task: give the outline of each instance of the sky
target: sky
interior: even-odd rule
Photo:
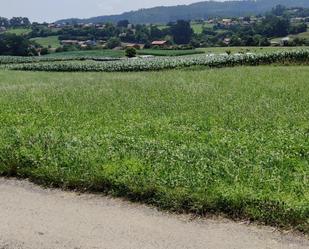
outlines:
[[[0,16],[10,18],[13,16],[23,16],[27,17],[32,21],[45,22],[52,22],[61,19],[74,17],[83,18],[113,14],[119,14],[126,11],[135,10],[142,8],[145,8],[164,5],[165,6],[173,5],[188,4],[201,1],[202,0],[0,0]]]

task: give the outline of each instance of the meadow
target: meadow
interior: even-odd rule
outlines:
[[[31,29],[29,28],[12,28],[10,29],[9,29],[5,32],[18,35],[25,35],[31,32]]]
[[[65,57],[70,56],[68,57],[77,56],[83,56],[102,57],[110,57],[117,58],[124,57],[125,55],[125,51],[123,50],[102,49],[101,49],[97,49],[93,50],[80,50],[63,52],[53,53],[44,56],[47,57]]]
[[[204,68],[176,69],[157,72],[97,73],[27,72],[0,70],[0,175],[28,178],[40,184],[84,191],[97,191],[141,201],[174,211],[186,211],[199,214],[218,213],[234,218],[243,218],[285,227],[291,227],[309,233],[309,101],[308,66],[269,66],[241,67],[214,69]]]
[[[61,46],[58,36],[50,36],[46,37],[41,37],[33,38],[30,40],[34,41],[40,45],[46,48],[57,48]]]
[[[290,37],[292,39],[298,38],[302,39],[309,40],[309,31],[305,32],[303,32],[298,34],[292,35],[288,35],[288,37]],[[280,38],[275,38],[271,40],[275,42],[281,42],[279,41],[285,37],[278,37]]]
[[[198,54],[202,54],[205,52],[195,49],[182,50],[162,49],[143,49],[141,50],[137,50],[137,54],[140,55],[145,55],[164,56],[181,56]]]
[[[309,48],[308,46],[292,47],[269,46],[267,47],[243,47],[239,46],[241,47],[215,47],[203,48],[199,48],[196,50],[209,54],[218,54],[225,53],[228,51],[232,53],[232,54],[239,53],[254,53],[258,54],[263,53],[270,53],[287,51],[291,51],[299,49],[307,49]]]

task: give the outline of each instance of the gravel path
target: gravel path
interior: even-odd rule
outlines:
[[[282,234],[269,227],[258,227],[254,225],[248,225],[237,223],[223,219],[201,219],[190,221],[190,216],[174,215],[160,212],[140,204],[133,204],[123,200],[88,194],[81,194],[45,189],[34,185],[26,181],[11,180],[0,178],[0,249],[60,249],[64,248],[75,249],[187,249],[292,249],[309,249],[309,243],[307,239],[291,234]]]

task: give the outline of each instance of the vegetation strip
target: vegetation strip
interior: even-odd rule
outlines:
[[[30,71],[47,71],[70,72],[85,72],[89,71],[100,72],[115,72],[138,71],[148,71],[157,70],[178,68],[194,66],[221,67],[227,67],[245,65],[257,65],[279,63],[309,63],[309,50],[301,50],[299,51],[290,51],[265,54],[258,54],[218,55],[203,55],[185,56],[177,58],[171,57],[166,57],[142,59],[132,59],[102,62],[86,61],[70,61],[50,62],[41,61],[40,63],[19,64],[15,64],[7,66],[8,69]],[[50,60],[53,61],[54,57]]]
[[[69,56],[57,57],[59,56],[51,57],[53,56],[45,57],[40,57],[36,56],[34,57],[14,56],[0,56],[0,66],[2,65],[13,64],[17,64],[45,62],[69,61],[82,61],[86,60],[101,61],[113,61],[120,60],[117,58],[89,56]]]

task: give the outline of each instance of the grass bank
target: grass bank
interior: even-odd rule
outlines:
[[[309,101],[308,66],[262,66],[199,70],[173,70],[161,72],[116,73],[60,73],[0,71],[0,174],[27,177],[39,183],[66,188],[76,188],[82,190],[102,191],[154,204],[162,208],[200,213],[223,213],[233,217],[247,218],[285,227],[293,227],[308,233],[309,229]]]

